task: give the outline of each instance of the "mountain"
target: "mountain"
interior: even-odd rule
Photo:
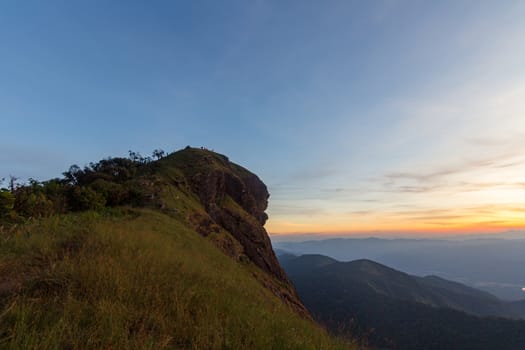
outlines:
[[[512,318],[525,318],[525,313],[521,313],[518,306],[513,303],[505,302],[490,294],[458,283],[446,280],[436,276],[419,277],[410,275],[369,260],[363,259],[350,262],[341,262],[325,256],[312,254],[314,255],[305,255],[291,259],[287,257],[281,262],[291,276],[299,276],[304,273],[308,274],[314,269],[325,268],[323,273],[345,277],[345,283],[351,283],[355,286],[362,285],[372,289],[376,293],[396,299],[412,301],[436,307],[450,308],[479,316],[494,316]]]
[[[320,255],[312,254],[282,261],[282,265],[294,283],[306,307],[313,313],[314,317],[334,332],[341,334],[349,333],[367,339],[370,345],[382,348],[395,349],[520,349],[525,346],[525,321],[491,317],[478,317],[490,315],[517,317],[517,309],[489,294],[454,282],[444,280],[435,276],[421,277],[412,276],[372,261],[363,259],[350,262],[339,262],[331,258]]]
[[[525,239],[504,239],[493,236],[481,239],[414,239],[344,238],[299,242],[274,242],[274,247],[296,255],[307,254],[323,254],[341,261],[348,261],[360,259],[369,259],[402,271],[419,276],[434,275],[486,291],[502,299],[509,300],[520,300],[525,298],[525,294],[522,290],[525,285],[525,275],[522,268],[525,264]]]
[[[510,302],[509,304],[512,309],[516,311],[515,312],[520,314],[521,316],[522,314],[522,318],[525,318],[525,300],[520,300],[522,301],[518,301]]]
[[[59,179],[2,190],[0,223],[0,349],[95,349],[100,348],[139,349],[334,349],[353,348],[351,342],[335,340],[313,321],[277,260],[264,227],[268,194],[266,187],[257,176],[230,161],[224,156],[207,150],[188,147],[154,161],[135,155],[130,159],[109,158],[82,168],[74,166]]]

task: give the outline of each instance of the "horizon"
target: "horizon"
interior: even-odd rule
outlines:
[[[424,237],[496,234],[525,230],[525,40],[525,3],[519,1],[439,2],[381,1],[369,2],[287,3],[263,0],[242,2],[228,1],[208,4],[131,1],[104,3],[54,3],[6,1],[0,5],[0,30],[2,59],[0,89],[0,123],[6,128],[0,143],[0,178],[11,176],[44,180],[58,176],[72,164],[84,165],[109,156],[126,156],[129,150],[147,153],[159,148],[169,152],[189,145],[213,149],[258,175],[270,189],[267,230],[273,238],[318,232],[322,235],[420,235]]]
[[[480,233],[481,232],[449,232],[428,234],[428,232],[414,232],[410,233],[404,232],[352,232],[330,233],[298,233],[270,234],[271,243],[292,242],[302,242],[326,240],[337,239],[355,239],[364,240],[368,239],[389,240],[449,240],[453,241],[486,239],[489,240],[499,239],[508,240],[525,240],[525,231],[517,230],[499,231]]]

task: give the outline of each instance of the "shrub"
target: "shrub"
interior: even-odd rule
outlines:
[[[129,192],[123,185],[113,182],[108,181],[101,179],[96,179],[90,186],[97,192],[103,195],[108,206],[115,206],[119,205],[124,204],[129,201]]]
[[[77,186],[73,188],[71,194],[70,203],[72,210],[78,211],[87,210],[99,210],[103,208],[106,204],[106,200],[102,194],[97,192],[90,187],[83,187]]]
[[[0,191],[0,219],[4,218],[8,218],[11,217],[14,213],[13,208],[14,210],[15,197],[10,191],[3,189],[1,190]]]

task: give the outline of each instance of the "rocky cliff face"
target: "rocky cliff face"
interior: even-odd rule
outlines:
[[[308,313],[300,301],[294,287],[281,267],[272,248],[270,240],[264,226],[268,217],[265,211],[267,207],[269,195],[266,185],[254,174],[243,168],[229,161],[227,157],[202,149],[187,148],[173,155],[178,167],[184,174],[186,185],[191,192],[197,196],[207,215],[196,214],[191,218],[199,233],[205,236],[222,229],[230,233],[242,248],[242,254],[267,274],[254,273],[254,275],[263,285],[304,316],[309,317]],[[236,252],[228,251],[230,245],[220,247],[228,254],[234,256]]]
[[[282,280],[286,280],[285,274],[281,268],[274,253],[268,236],[263,226],[267,219],[265,211],[269,195],[265,185],[253,173],[241,178],[233,171],[214,170],[206,173],[199,173],[192,177],[191,184],[212,220],[234,236],[243,246],[245,255],[260,268]]]

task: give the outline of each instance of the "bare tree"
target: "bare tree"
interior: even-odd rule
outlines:
[[[18,185],[16,181],[20,179],[11,175],[10,174],[9,186],[9,188],[11,192],[15,192],[14,191]]]

